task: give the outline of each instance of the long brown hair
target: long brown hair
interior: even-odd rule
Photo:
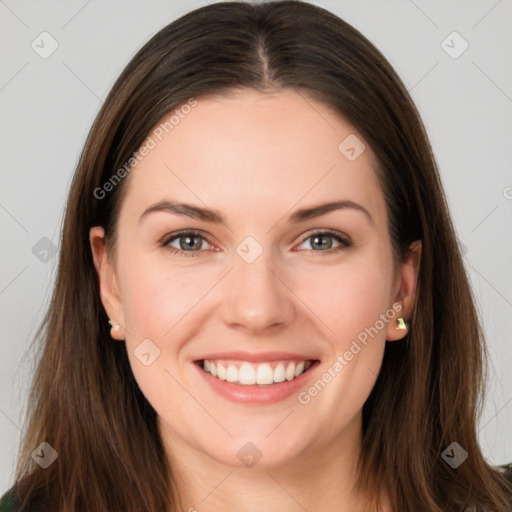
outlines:
[[[191,99],[247,87],[263,92],[285,88],[304,92],[334,109],[360,131],[378,159],[378,174],[389,212],[389,228],[397,262],[412,241],[420,239],[423,245],[416,300],[409,335],[401,342],[388,343],[376,384],[363,409],[363,440],[358,485],[376,497],[386,488],[394,511],[436,512],[462,510],[469,502],[497,512],[508,510],[511,488],[499,471],[485,462],[477,441],[477,422],[483,399],[485,344],[436,165],[422,121],[404,85],[381,53],[359,32],[327,10],[295,0],[254,4],[241,2],[217,3],[194,10],[163,28],[134,56],[113,86],[92,127],[83,150],[71,185],[63,224],[58,272],[49,309],[34,341],[41,349],[27,410],[26,429],[16,472],[16,490],[27,511],[44,505],[58,511],[136,511],[167,512],[178,509],[175,476],[167,460],[156,425],[156,413],[140,391],[132,373],[124,344],[112,341],[101,299],[89,241],[89,229],[98,224],[105,228],[108,251],[114,254],[117,217],[128,178],[122,179],[107,194],[97,193],[130,159],[162,117]],[[35,464],[30,455],[41,442],[47,442],[58,452],[58,459],[45,470]],[[468,452],[468,459],[455,470],[440,455],[454,440]]]

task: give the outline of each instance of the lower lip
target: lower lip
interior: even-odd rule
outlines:
[[[278,402],[298,393],[312,374],[313,371],[319,363],[319,361],[314,361],[308,370],[293,380],[262,387],[255,385],[242,385],[237,383],[233,383],[213,377],[210,373],[205,372],[197,363],[193,363],[203,380],[216,392],[225,398],[238,403],[253,403],[268,404]]]

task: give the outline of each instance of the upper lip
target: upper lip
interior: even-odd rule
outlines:
[[[232,360],[252,362],[262,362],[279,361],[294,360],[313,361],[317,358],[307,356],[300,354],[288,352],[272,352],[252,353],[240,351],[230,351],[228,352],[219,352],[206,354],[195,359],[195,361],[209,360]]]

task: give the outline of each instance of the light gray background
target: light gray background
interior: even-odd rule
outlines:
[[[0,202],[1,242],[0,309],[1,313],[0,400],[0,493],[11,485],[17,444],[22,436],[20,418],[33,368],[21,359],[47,305],[58,256],[44,263],[31,249],[45,236],[58,246],[62,213],[74,167],[94,117],[114,81],[136,50],[163,26],[192,9],[205,5],[205,1],[45,1],[0,0],[0,37],[1,179]],[[512,0],[413,1],[409,0],[363,1],[327,0],[314,3],[329,9],[359,29],[384,53],[408,87],[423,116],[440,168],[458,235],[466,251],[465,256],[488,339],[491,357],[489,392],[479,432],[485,456],[494,464],[512,461],[512,219],[512,67]],[[60,46],[51,56],[44,60],[30,46],[44,30],[50,33]],[[464,53],[454,60],[442,47],[443,41],[455,30],[470,44]],[[449,39],[444,44],[460,50],[461,40]]]

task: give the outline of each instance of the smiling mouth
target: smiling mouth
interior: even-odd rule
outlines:
[[[203,371],[220,380],[243,386],[256,386],[260,387],[269,386],[291,381],[306,373],[317,360],[296,360],[278,361],[259,363],[250,363],[245,361],[211,360],[204,359],[195,362]]]

